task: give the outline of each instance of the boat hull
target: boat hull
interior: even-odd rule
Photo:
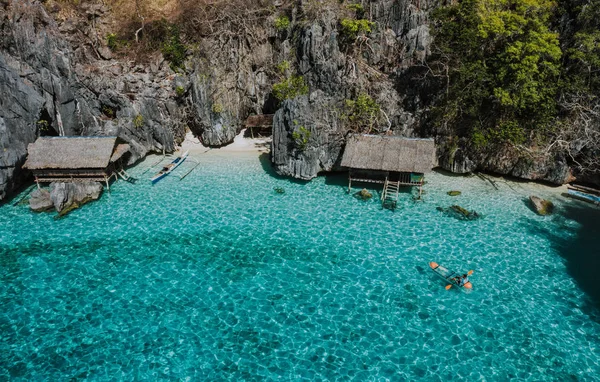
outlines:
[[[168,165],[164,167],[169,169],[168,170],[164,170],[158,173],[153,177],[151,179],[152,184],[154,184],[168,175],[174,170],[182,163],[184,162],[187,157],[189,152],[187,151],[172,161],[169,165]]]

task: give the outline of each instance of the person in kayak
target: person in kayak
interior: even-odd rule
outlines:
[[[461,275],[463,276],[458,276],[453,278],[453,279],[456,283],[459,286],[463,286],[467,283],[469,282],[468,275],[466,274]]]

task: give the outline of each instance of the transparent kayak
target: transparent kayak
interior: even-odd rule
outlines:
[[[434,262],[430,262],[429,265],[432,270],[439,276],[444,279],[449,283],[460,288],[465,289],[472,289],[472,284],[469,280],[466,284],[459,284],[455,278],[460,276],[463,274],[461,273],[450,270],[445,267],[438,264]]]

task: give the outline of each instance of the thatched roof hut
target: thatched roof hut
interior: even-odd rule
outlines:
[[[124,143],[119,143],[117,137],[41,137],[28,146],[28,157],[23,167],[32,171],[37,182],[70,181],[107,181],[118,171],[117,164],[120,160],[129,150],[130,146]]]
[[[244,125],[247,130],[245,134],[245,137],[266,136],[270,136],[272,133],[272,126],[273,122],[274,114],[264,114],[260,115],[254,115],[250,116],[245,120]]]
[[[342,159],[341,165],[353,169],[386,171],[394,172],[427,173],[436,165],[435,144],[433,139],[419,139],[390,136],[364,135],[355,134],[349,137],[346,146]]]
[[[80,169],[84,168],[93,169],[103,169],[109,166],[110,163],[116,161],[129,150],[129,145],[125,144],[121,144],[117,145],[117,137],[40,137],[33,143],[28,145],[28,157],[24,167],[31,170],[48,169]],[[114,153],[119,155],[113,157]]]

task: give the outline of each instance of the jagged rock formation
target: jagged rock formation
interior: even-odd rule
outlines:
[[[46,189],[35,189],[31,194],[29,200],[30,210],[37,212],[43,212],[52,210],[54,208],[54,204],[51,198],[50,192]]]
[[[2,3],[0,15],[0,92],[2,99],[0,103],[0,143],[3,153],[0,158],[0,199],[17,187],[25,175],[21,169],[25,159],[27,145],[41,135],[98,135],[103,136],[116,135],[128,142],[132,148],[131,162],[136,161],[150,151],[173,150],[177,138],[183,136],[183,130],[177,127],[177,118],[180,114],[173,98],[172,82],[168,76],[168,66],[157,63],[146,68],[116,61],[105,62],[98,57],[92,57],[88,47],[79,44],[74,51],[65,37],[77,33],[76,19],[59,26],[42,5],[35,1],[15,0]]]
[[[52,183],[50,186],[50,197],[55,209],[59,214],[61,216],[79,207],[88,202],[99,198],[103,190],[102,184],[95,182],[83,182],[81,183]]]
[[[532,151],[502,148],[494,152],[480,152],[467,142],[427,124],[432,99],[441,86],[433,81],[415,81],[414,71],[423,70],[423,61],[431,51],[430,14],[440,3],[436,1],[382,0],[363,2],[363,17],[375,22],[372,32],[351,37],[341,26],[341,19],[355,16],[346,3],[337,1],[253,2],[234,0],[217,5],[184,0],[147,4],[136,10],[134,2],[88,1],[79,3],[26,0],[0,0],[0,200],[22,183],[27,174],[21,170],[28,144],[41,135],[117,135],[132,146],[131,164],[150,152],[173,151],[189,127],[207,146],[222,146],[231,143],[249,114],[275,114],[273,125],[272,163],[279,174],[309,180],[322,171],[335,170],[343,149],[346,133],[358,130],[349,123],[344,104],[362,94],[369,94],[382,110],[367,131],[405,136],[435,136],[439,149],[440,166],[450,171],[460,173],[482,170],[560,184],[570,179],[568,161],[559,155],[547,156]],[[150,27],[166,15],[169,21],[193,28],[186,37],[189,43],[185,68],[176,73],[160,52],[160,44],[140,55],[127,54],[152,40]],[[275,100],[272,92],[273,84],[294,75],[303,76],[309,93],[281,102]],[[114,25],[120,25],[128,35],[127,48],[110,50],[106,35],[119,32]],[[274,21],[281,16],[289,17],[290,26],[276,27]],[[140,11],[148,12],[152,7],[153,16],[142,19]],[[160,7],[172,7],[167,16]]]
[[[32,193],[29,200],[30,210],[37,212],[41,212],[55,210],[62,216],[90,201],[98,199],[102,195],[103,187],[99,182],[84,182],[82,183],[51,183],[49,190],[47,189],[37,189]]]
[[[563,184],[574,180],[566,158],[558,154],[553,155],[540,153],[522,148],[521,150],[509,145],[498,147],[492,151],[483,151],[470,146],[465,140],[448,139],[438,142],[439,166],[454,173],[464,174],[478,170],[513,176],[518,178],[549,182],[555,184]]]
[[[332,101],[320,92],[314,92],[309,101],[308,95],[285,101],[274,117],[274,124],[271,155],[273,164],[279,174],[296,177],[300,179],[309,180],[315,177],[320,171],[331,171],[341,154],[343,139],[339,132],[337,119],[331,107]],[[302,138],[294,139],[293,133],[302,128],[308,132],[303,143]]]

